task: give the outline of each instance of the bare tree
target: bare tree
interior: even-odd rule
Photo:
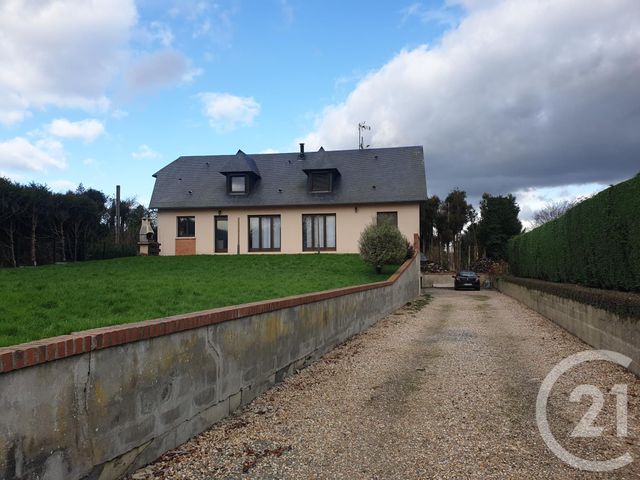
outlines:
[[[533,226],[538,227],[563,215],[569,210],[585,199],[580,197],[575,199],[548,203],[545,207],[535,212],[533,216]]]

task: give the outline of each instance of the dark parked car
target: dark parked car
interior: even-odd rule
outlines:
[[[472,288],[476,290],[480,290],[480,279],[478,275],[474,272],[468,271],[461,271],[452,277],[456,280],[454,280],[454,287],[456,291],[463,288]]]

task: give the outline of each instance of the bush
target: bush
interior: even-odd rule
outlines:
[[[512,239],[509,243],[509,264],[513,275],[556,282],[573,283],[590,287],[626,291],[640,291],[640,201],[640,174],[635,177],[610,188],[570,209],[566,214],[535,229]]]
[[[374,267],[377,273],[381,272],[383,265],[390,264],[401,264],[407,254],[407,245],[408,241],[394,225],[388,222],[382,222],[378,224],[373,223],[367,226],[360,236],[359,245],[360,257],[367,263]]]

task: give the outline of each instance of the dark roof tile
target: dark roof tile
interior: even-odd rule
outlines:
[[[355,150],[306,152],[304,157],[300,158],[298,153],[257,154],[247,155],[240,151],[236,155],[190,156],[180,157],[154,174],[156,180],[150,203],[150,208],[221,208],[263,206],[353,204],[400,202],[413,202],[426,199],[426,181],[422,146]],[[228,195],[222,171],[250,171],[260,176],[248,195]],[[337,169],[340,173],[332,193],[309,193],[306,172],[315,169]]]
[[[223,174],[230,173],[238,173],[242,172],[253,173],[257,176],[260,176],[259,170],[254,159],[245,154],[242,150],[238,150],[235,156],[228,158],[223,164],[219,172]],[[218,157],[211,157],[213,161]]]

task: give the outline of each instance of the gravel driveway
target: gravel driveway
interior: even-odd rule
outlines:
[[[587,349],[587,345],[509,297],[493,291],[457,292],[447,289],[430,289],[431,301],[425,306],[405,307],[325,356],[322,360],[260,396],[253,403],[135,474],[132,478],[200,479],[219,478],[329,478],[333,479],[414,478],[544,478],[640,478],[639,407],[640,381],[622,368],[606,362],[591,362],[568,371],[553,388],[548,407],[551,430],[563,446],[580,457],[601,460],[616,457],[627,451],[637,460],[624,468],[608,473],[585,473],[565,465],[548,450],[539,433],[535,421],[535,407],[539,386],[552,367],[566,356]],[[591,404],[591,397],[583,397],[581,402],[569,402],[569,394],[579,384],[595,384],[604,392],[605,406],[593,424],[605,427],[602,438],[573,438],[569,435]],[[628,384],[628,436],[616,437],[616,397],[606,393],[615,384]]]

